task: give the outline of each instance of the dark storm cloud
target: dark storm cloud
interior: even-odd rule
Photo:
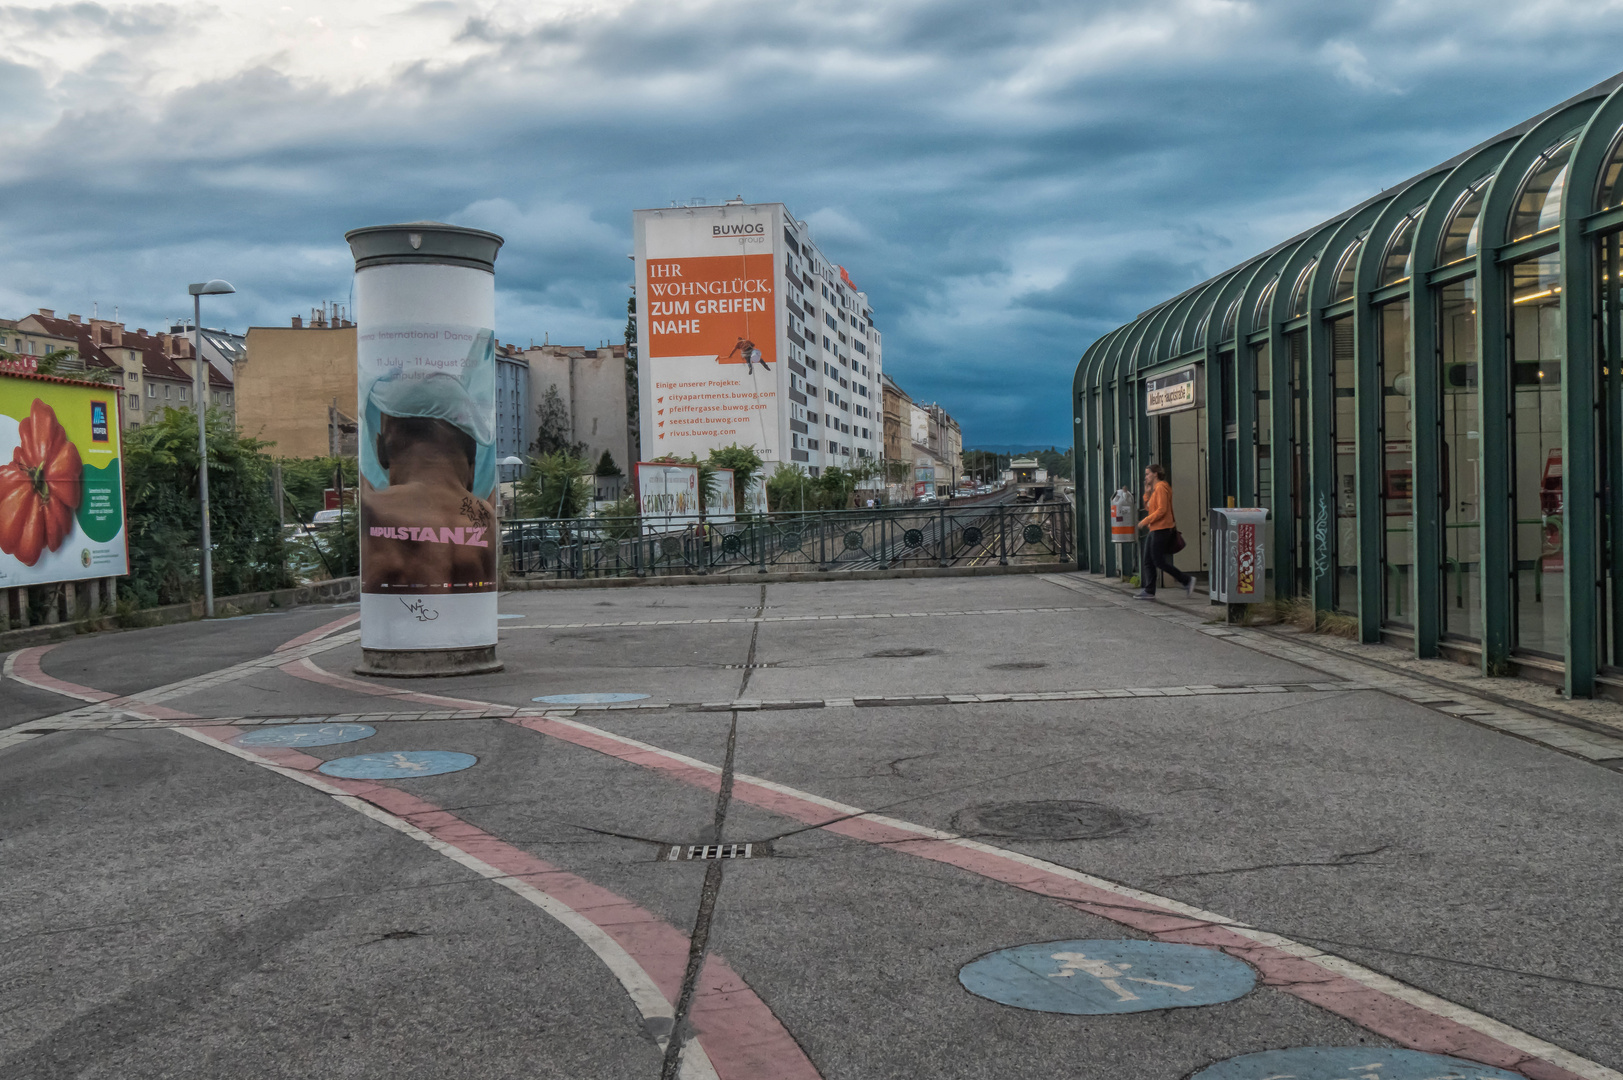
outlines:
[[[1623,50],[1623,9],[1590,5],[1434,4],[1312,5],[1191,0],[1171,4],[937,3],[640,3],[535,16],[435,0],[391,16],[442,30],[444,49],[401,58],[389,74],[340,93],[322,80],[282,73],[274,59],[182,92],[130,97],[54,84],[55,120],[24,132],[0,172],[0,305],[7,316],[38,305],[79,311],[95,299],[151,324],[180,309],[185,281],[225,275],[242,293],[217,303],[218,318],[236,325],[273,323],[323,300],[348,298],[350,271],[342,231],[362,224],[433,217],[493,229],[508,238],[498,264],[500,337],[593,343],[621,335],[630,273],[630,209],[698,198],[785,202],[873,299],[888,371],[918,398],[939,400],[961,418],[967,442],[1065,441],[1071,431],[1064,400],[1076,359],[1094,338],[1143,309],[1612,73]],[[0,65],[0,119],[7,85],[44,100],[38,74]],[[109,33],[99,46],[129,64],[142,56]],[[123,18],[168,9],[68,5]]]

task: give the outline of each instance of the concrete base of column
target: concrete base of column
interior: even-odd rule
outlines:
[[[363,663],[354,669],[356,674],[400,678],[423,677],[441,677],[483,674],[502,670],[504,665],[495,655],[495,645],[481,647],[425,650],[387,650],[363,648]]]

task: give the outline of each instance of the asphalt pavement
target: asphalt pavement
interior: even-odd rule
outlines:
[[[1376,669],[1279,648],[1263,631],[1215,632],[1199,607],[1131,604],[1104,582],[1076,574],[523,592],[501,597],[501,673],[448,680],[360,679],[353,606],[98,635],[8,655],[0,699],[0,1077],[267,1077],[1110,1078],[1116,1080],[1619,1078],[1623,1063],[1621,772],[1415,700]]]

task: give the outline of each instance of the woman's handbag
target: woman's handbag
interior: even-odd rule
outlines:
[[[1175,554],[1182,551],[1186,546],[1186,541],[1181,531],[1175,530],[1174,539],[1171,546],[1171,553]]]

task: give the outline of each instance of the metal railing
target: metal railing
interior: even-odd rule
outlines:
[[[503,558],[509,575],[563,578],[863,570],[934,566],[1004,565],[1040,562],[1064,563],[1073,559],[1073,506],[1060,500],[1029,504],[934,505],[836,511],[777,513],[720,524],[671,526],[653,519],[623,518],[532,519],[504,521],[501,525]]]

